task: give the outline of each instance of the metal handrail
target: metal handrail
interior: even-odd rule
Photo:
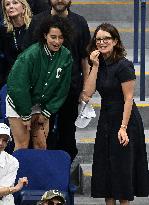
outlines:
[[[146,0],[141,0],[141,45],[140,60],[140,99],[141,101],[145,101],[145,33],[146,17]]]
[[[136,64],[140,63],[138,61],[138,49],[139,39],[138,41],[139,37],[139,1],[141,0],[134,0],[134,42],[133,46],[134,44],[133,53],[133,62]]]
[[[133,55],[134,59],[133,60],[134,64],[140,64],[140,98],[141,101],[145,101],[145,33],[146,15],[146,0],[134,0],[134,46]],[[141,14],[141,28],[140,37],[141,41],[140,52],[140,63],[138,61],[138,56],[139,38],[139,12],[140,2],[141,4],[141,10],[140,8]]]

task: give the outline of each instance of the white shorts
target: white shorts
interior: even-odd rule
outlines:
[[[10,105],[8,102],[7,97],[6,98],[6,117],[13,117],[20,118],[20,117],[17,113]],[[32,115],[37,113],[41,113],[41,109],[38,103],[36,106],[35,104],[32,108],[31,116]]]

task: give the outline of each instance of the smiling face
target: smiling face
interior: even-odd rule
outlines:
[[[95,39],[96,37],[96,46],[98,50],[102,53],[105,58],[109,57],[111,54],[115,45],[117,44],[117,40],[114,40],[109,32],[103,31],[104,30],[99,30],[97,33]]]
[[[61,13],[68,9],[70,7],[71,1],[72,0],[51,0],[50,3],[51,1],[51,5],[55,11],[59,13],[60,12]]]
[[[45,34],[45,38],[49,49],[50,51],[57,52],[60,48],[62,45],[64,41],[64,38],[60,29],[58,28],[51,28],[47,34]]]
[[[7,16],[10,16],[8,17],[13,18],[19,16],[23,16],[24,12],[24,8],[22,3],[17,0],[5,0],[5,3],[4,4]]]

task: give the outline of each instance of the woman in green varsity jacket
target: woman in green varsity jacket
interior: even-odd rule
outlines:
[[[69,50],[62,45],[64,41],[69,41],[71,34],[70,26],[65,18],[55,16],[51,16],[44,20],[39,31],[39,42],[31,46],[22,53],[17,59],[9,75],[7,83],[8,88],[8,92],[6,106],[6,114],[9,120],[9,121],[15,144],[15,150],[22,148],[28,148],[30,137],[32,137],[33,147],[35,148],[46,149],[46,140],[49,129],[49,119],[52,113],[56,113],[62,105],[67,95],[69,88],[71,78],[72,58]]]

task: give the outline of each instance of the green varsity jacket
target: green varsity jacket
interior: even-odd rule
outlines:
[[[7,83],[8,91],[8,101],[15,111],[20,115],[23,120],[29,120],[31,117],[31,109],[34,105],[39,104],[42,111],[41,112],[45,117],[50,118],[50,115],[58,111],[67,96],[69,90],[71,78],[72,58],[69,50],[63,46],[61,47],[59,51],[53,54],[52,55],[47,46],[40,43],[36,43],[31,46],[22,53],[18,57],[9,75]]]

